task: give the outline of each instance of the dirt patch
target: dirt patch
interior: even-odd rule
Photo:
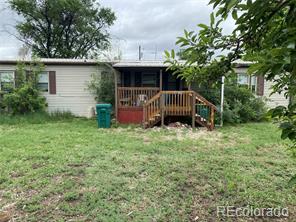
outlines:
[[[56,195],[52,195],[47,198],[44,199],[41,203],[42,205],[46,207],[53,206],[57,206],[61,199],[62,199],[62,195],[58,194],[54,194]]]
[[[32,169],[36,169],[41,168],[45,165],[40,163],[39,163],[36,163],[32,164]]]
[[[10,221],[11,217],[10,213],[5,211],[1,212],[0,213],[0,222],[6,222]]]
[[[89,167],[91,166],[87,163],[69,163],[67,166],[74,168]]]
[[[56,175],[52,177],[53,184],[58,184],[62,183],[62,182],[64,179],[64,175],[62,174],[58,175]]]
[[[150,144],[151,143],[151,139],[147,136],[144,136],[143,139],[144,144]]]
[[[13,195],[12,199],[16,202],[6,201],[6,203],[0,210],[0,211],[5,212],[10,216],[10,222],[17,221],[25,221],[27,214],[19,205],[20,201],[25,200],[23,199],[28,200],[34,196],[38,192],[34,190],[29,190],[25,192],[22,192],[18,190],[13,190],[14,195]]]
[[[189,140],[187,139],[194,140],[200,139],[207,140],[211,140],[212,142],[219,141],[222,139],[222,133],[215,131],[209,131],[206,129],[201,129],[195,130],[195,129],[168,127],[165,129],[168,130],[168,134],[160,137],[161,140],[164,141],[179,140],[177,141]]]
[[[18,178],[24,176],[24,174],[25,173],[21,172],[12,171],[10,174],[11,177],[14,178]]]
[[[79,191],[80,194],[89,193],[87,192],[93,193],[97,192],[97,188],[95,187],[82,187]]]

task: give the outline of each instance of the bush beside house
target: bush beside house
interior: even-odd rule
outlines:
[[[27,66],[25,64],[19,61],[15,75],[14,80],[8,81],[9,83],[1,93],[0,105],[2,112],[6,112],[13,115],[20,114],[24,114],[37,112],[44,111],[47,105],[46,100],[41,94],[40,90],[38,86],[40,72],[41,73],[45,67],[37,61],[34,61]]]
[[[235,84],[230,84],[225,86],[225,92],[224,97],[225,95],[224,108],[223,119],[224,123],[233,124],[245,123],[255,121],[253,122],[257,122],[265,120],[265,117],[267,112],[267,108],[265,103],[263,99],[255,96],[250,90],[244,87],[239,86]],[[217,105],[221,103],[221,94],[219,89],[215,89],[213,90],[196,90],[199,92],[208,100],[212,102]],[[218,118],[217,120],[218,124],[220,121]]]
[[[94,73],[92,74],[92,78],[88,85],[88,87],[89,91],[93,94],[97,103],[108,103],[113,105],[114,108],[115,100],[115,89],[114,76],[114,72],[113,68],[106,65],[108,67],[102,72]]]

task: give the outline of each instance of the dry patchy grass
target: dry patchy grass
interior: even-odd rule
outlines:
[[[295,188],[289,188],[286,183],[295,170],[295,161],[288,155],[287,144],[280,140],[278,130],[271,123],[248,124],[220,129],[213,132],[187,129],[156,129],[145,130],[136,127],[105,129],[97,129],[94,121],[75,120],[66,122],[54,122],[39,124],[26,123],[10,125],[0,125],[0,209],[10,212],[14,221],[220,221],[232,221],[228,218],[216,218],[216,207],[220,205],[233,205],[239,207],[250,205],[256,207],[290,207],[290,217],[284,221],[295,221],[296,199]],[[249,218],[248,221],[270,221],[270,218]],[[235,221],[247,221],[236,217]],[[274,219],[280,221],[284,219]]]

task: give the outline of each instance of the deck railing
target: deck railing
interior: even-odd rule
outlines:
[[[162,91],[163,107],[163,111],[164,115],[180,116],[184,116],[191,115],[192,105],[192,100],[193,92],[191,91]]]
[[[214,127],[214,115],[217,110],[216,106],[211,103],[199,94],[193,91],[160,91],[160,89],[155,87],[118,87],[117,96],[117,102],[118,108],[127,108],[138,107],[143,108],[143,123],[144,127],[150,127],[161,121],[163,126],[165,116],[187,116],[192,117],[192,126],[194,127],[196,122],[203,126],[207,127],[211,131]]]
[[[160,91],[160,89],[156,87],[118,87],[117,93],[118,107],[140,107],[142,106]]]

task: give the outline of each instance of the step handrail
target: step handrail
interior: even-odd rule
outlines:
[[[146,107],[153,102],[155,101],[153,100],[156,100],[159,96],[159,99],[161,95],[161,91],[159,92],[150,99],[145,103],[144,103],[143,107],[145,108]]]
[[[204,119],[205,119],[206,123],[206,127],[210,130],[213,130],[215,126],[215,122],[214,124],[215,118],[215,112],[219,111],[218,110],[218,108],[213,104],[206,99],[198,93],[196,92],[194,92],[195,99],[195,104],[200,104],[208,107],[210,112],[208,118],[203,118],[201,115],[198,117],[202,119],[197,119],[197,121]],[[197,101],[199,102],[201,103],[197,103]],[[199,122],[202,123],[202,122],[203,121]]]
[[[146,127],[146,124],[150,124],[150,119],[154,117],[152,116],[156,114],[154,113],[160,111],[160,105],[161,91],[160,91],[143,105],[143,126]],[[152,106],[153,104],[154,102],[154,106]],[[159,101],[158,102],[158,103],[155,102]]]
[[[218,111],[218,109],[214,104],[210,102],[198,93],[194,91],[193,92],[197,98],[201,100],[203,102],[207,104],[205,105],[207,105],[214,108],[215,111]]]

